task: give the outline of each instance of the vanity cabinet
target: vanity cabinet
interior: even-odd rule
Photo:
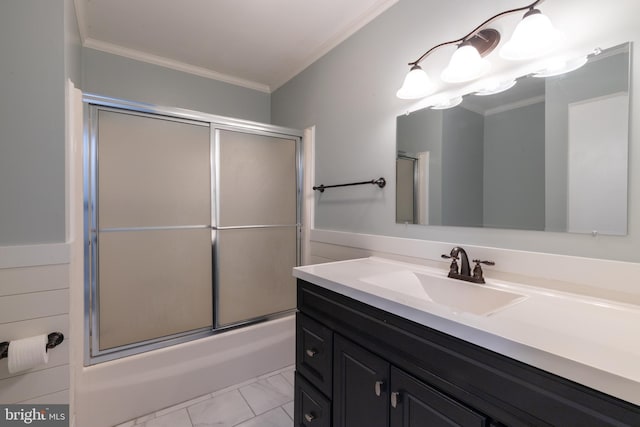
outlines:
[[[334,379],[333,402],[333,427],[339,427],[354,426],[387,427],[389,414],[389,363],[385,360],[336,334],[334,338]]]
[[[334,339],[334,392],[333,396],[334,418],[333,427],[365,426],[370,427],[413,427],[428,426],[432,427],[458,425],[484,427],[488,419],[444,395],[381,358],[337,334]]]
[[[346,427],[482,426],[491,427],[518,426],[640,426],[640,407],[419,324],[305,281],[298,279],[298,298],[294,426],[310,427],[323,426]]]

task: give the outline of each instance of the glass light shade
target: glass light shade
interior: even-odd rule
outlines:
[[[555,48],[564,38],[563,33],[554,28],[548,17],[536,10],[534,13],[526,14],[522,21],[519,22],[510,40],[505,43],[500,51],[500,56],[509,60],[521,60],[534,58],[546,54]]]
[[[567,73],[576,70],[586,64],[588,59],[586,55],[581,57],[575,58],[570,60],[566,60],[561,58],[555,58],[551,60],[546,63],[544,69],[541,70],[533,74],[534,77],[548,77],[555,76]]]
[[[441,72],[441,79],[446,82],[451,83],[459,83],[473,80],[485,74],[490,68],[490,63],[481,57],[476,48],[470,45],[463,45],[456,50],[452,56],[448,66]]]
[[[435,99],[433,105],[429,108],[439,110],[452,108],[460,104],[463,100],[462,96],[458,96],[451,98],[445,98],[443,97]]]
[[[499,80],[492,78],[483,81],[478,85],[476,91],[474,95],[480,96],[484,96],[496,94],[503,92],[513,87],[516,83],[516,79],[503,80]]]
[[[416,99],[424,97],[432,93],[435,89],[435,87],[426,73],[420,66],[414,65],[406,76],[402,86],[396,93],[397,97],[403,99]]]

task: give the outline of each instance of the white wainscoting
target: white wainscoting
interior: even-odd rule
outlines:
[[[23,372],[10,374],[7,367],[8,363],[7,358],[0,360],[0,403],[49,404],[67,404],[69,399],[69,247],[65,243],[64,244],[0,247],[0,341],[10,341],[31,336],[58,331],[65,335],[65,342],[53,349],[49,350],[49,363]]]

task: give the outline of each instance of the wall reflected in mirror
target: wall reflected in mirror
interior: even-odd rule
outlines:
[[[586,65],[570,73],[544,78],[525,76],[518,79],[516,85],[504,92],[488,96],[466,95],[462,103],[453,108],[440,110],[426,108],[397,118],[396,199],[396,222],[400,223],[623,235],[627,234],[627,209],[630,49],[628,42],[590,57]]]

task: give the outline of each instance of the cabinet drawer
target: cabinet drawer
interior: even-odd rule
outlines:
[[[299,373],[303,375],[316,387],[327,396],[331,398],[332,388],[332,364],[333,342],[333,333],[330,329],[308,317],[298,312],[296,320],[296,368]]]
[[[318,391],[298,373],[296,373],[295,381],[294,422],[294,427],[331,427],[331,404],[329,400]]]

